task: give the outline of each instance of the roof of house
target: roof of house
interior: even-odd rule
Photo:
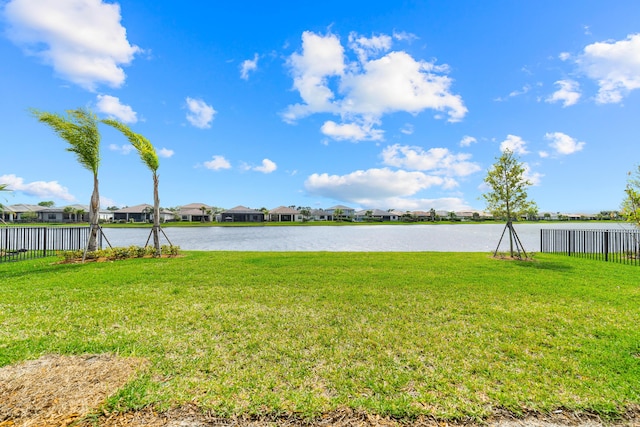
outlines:
[[[180,206],[180,210],[181,212],[184,208],[185,210],[192,209],[197,209],[201,211],[201,207],[203,207],[203,205],[206,209],[210,209],[213,207],[203,203],[191,203],[186,205]]]
[[[117,213],[145,213],[149,209],[153,209],[153,206],[152,206],[148,204],[139,204],[141,205],[137,205],[120,209],[114,212]]]
[[[343,210],[353,210],[353,208],[342,205],[337,205],[327,209],[328,210],[342,209]]]
[[[269,211],[270,214],[283,214],[287,215],[294,214],[300,214],[300,211],[297,210],[289,207],[281,206],[280,206]]]
[[[233,208],[225,211],[224,210],[223,214],[226,213],[259,213],[261,214],[264,213],[258,210],[252,209],[242,206],[237,206]]]

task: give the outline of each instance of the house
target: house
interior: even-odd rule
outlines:
[[[355,215],[355,209],[353,208],[342,205],[338,205],[330,208],[326,209],[326,211],[331,217],[336,218],[335,211],[337,210],[341,210],[342,212],[340,215],[341,219],[348,218],[353,218]]]
[[[423,211],[414,211],[413,210],[412,215],[416,220],[417,221],[431,221],[435,218],[432,218],[431,212]]]
[[[303,221],[303,217],[300,211],[289,207],[281,206],[269,211],[268,216],[269,221],[278,222],[299,222]]]
[[[117,222],[149,222],[152,218],[153,210],[153,206],[146,204],[142,204],[130,207],[127,207],[113,211],[113,220]]]
[[[355,212],[354,217],[355,220],[360,222],[363,221],[398,221],[400,216],[395,212],[391,212],[378,209],[372,210],[362,210]]]
[[[8,214],[7,216],[10,222],[30,222],[43,221],[40,213],[45,207],[39,205],[21,204],[15,204],[4,208],[4,211]]]
[[[325,221],[332,220],[332,215],[326,211],[322,209],[314,209],[310,211],[310,218],[315,221]]]
[[[237,206],[237,207],[224,211],[220,215],[221,221],[226,222],[264,222],[265,216],[263,212],[242,206]]]
[[[199,222],[209,222],[213,221],[213,207],[210,206],[203,203],[192,203],[180,207],[178,213],[179,216],[182,221]]]

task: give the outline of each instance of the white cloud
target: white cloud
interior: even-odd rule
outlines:
[[[212,160],[204,162],[204,166],[208,169],[215,170],[230,169],[231,165],[228,160],[225,159],[224,156],[218,155],[214,155],[212,159]]]
[[[283,119],[290,123],[309,115],[317,113],[329,113],[339,115],[345,121],[359,123],[377,123],[384,114],[402,111],[417,114],[427,109],[447,114],[451,122],[460,121],[467,111],[460,96],[450,93],[451,79],[446,74],[449,67],[415,59],[404,51],[389,51],[392,46],[392,38],[383,34],[367,38],[352,32],[349,36],[348,46],[356,57],[352,62],[348,59],[343,46],[337,36],[330,34],[323,36],[305,30],[302,36],[302,51],[289,56],[288,63],[293,80],[293,86],[299,93],[303,103],[288,106],[283,115]]]
[[[5,16],[9,24],[8,35],[13,42],[23,47],[26,53],[40,57],[46,63],[51,65],[56,73],[63,78],[91,91],[99,84],[106,84],[112,87],[121,87],[126,77],[122,67],[131,63],[135,54],[141,51],[139,47],[130,44],[126,36],[126,30],[121,24],[120,6],[116,3],[104,3],[99,0],[13,0],[5,5]]]
[[[267,174],[274,172],[277,168],[277,167],[276,163],[270,160],[265,158],[262,162],[262,166],[253,167],[252,170],[260,172]]]
[[[384,149],[381,155],[385,165],[422,171],[431,171],[436,174],[450,176],[466,176],[481,170],[481,168],[478,164],[468,161],[472,156],[468,154],[454,154],[445,148],[432,148],[425,151],[422,147],[406,146],[395,144]]]
[[[508,149],[515,154],[522,155],[529,153],[526,148],[526,143],[521,137],[514,135],[509,134],[506,139],[502,142],[499,149],[503,152]]]
[[[539,186],[541,183],[542,178],[544,175],[540,173],[536,172],[533,172],[529,164],[525,162],[522,166],[523,166],[524,170],[523,177],[524,179],[529,181],[534,186]]]
[[[552,147],[557,154],[564,155],[572,154],[582,150],[584,148],[585,142],[580,142],[573,138],[561,132],[556,132],[552,133],[545,133],[545,139],[551,141],[548,146]]]
[[[581,96],[581,92],[579,90],[579,83],[573,80],[566,79],[568,80],[560,80],[555,82],[560,88],[545,100],[549,103],[554,103],[559,101],[563,101],[563,107],[570,106],[576,104]]]
[[[240,67],[240,74],[242,79],[247,80],[248,80],[250,71],[251,72],[257,70],[257,66],[259,58],[259,54],[258,56],[257,52],[254,56],[253,60],[247,60],[243,61]]]
[[[511,97],[515,97],[526,94],[527,93],[531,90],[531,86],[527,84],[528,85],[523,86],[522,89],[513,91],[507,96]]]
[[[212,106],[206,104],[203,100],[187,97],[186,102],[189,112],[186,117],[189,122],[194,126],[201,129],[210,128],[215,114],[217,113]]]
[[[341,80],[341,89],[346,95],[340,104],[341,110],[344,114],[372,115],[378,117],[384,114],[400,111],[416,114],[426,109],[432,109],[439,112],[447,112],[451,123],[462,119],[467,111],[460,96],[451,94],[449,91],[452,80],[444,74],[447,68],[424,61],[417,61],[406,52],[394,51],[378,59],[370,60],[362,64],[362,72],[347,73]]]
[[[133,145],[129,144],[120,145],[114,144],[110,144],[108,148],[112,151],[116,151],[119,152],[124,155],[128,155],[134,148]]]
[[[366,123],[360,124],[354,123],[338,124],[333,121],[326,121],[321,128],[321,132],[325,135],[337,140],[350,140],[354,141],[373,140],[382,140],[384,135],[384,131],[377,129],[373,129],[374,123]]]
[[[471,136],[465,135],[460,142],[460,146],[463,147],[467,147],[471,145],[472,143],[476,143],[477,141],[477,139],[476,138]]]
[[[585,47],[583,53],[575,60],[589,78],[596,80],[599,86],[596,102],[601,103],[619,103],[630,91],[640,88],[640,33],[629,35],[625,40],[593,43]]]
[[[414,126],[412,124],[406,123],[400,130],[400,132],[404,134],[409,135],[413,134],[414,130]]]
[[[359,203],[366,201],[385,199],[391,197],[409,196],[433,186],[439,186],[445,184],[445,178],[428,175],[422,172],[393,171],[387,168],[378,169],[359,170],[346,175],[312,174],[305,182],[305,189],[312,194],[338,200]]]
[[[350,33],[348,38],[349,46],[357,55],[360,61],[364,62],[372,55],[378,55],[389,50],[392,45],[392,38],[387,35],[372,36],[371,38],[364,37],[354,32]]]
[[[51,181],[47,182],[43,181],[36,181],[25,184],[24,179],[13,174],[9,174],[0,176],[0,184],[6,184],[9,190],[21,192],[27,195],[46,199],[50,198],[68,201],[74,201],[77,199],[69,193],[67,188],[62,186],[56,181]]]
[[[571,58],[571,54],[567,52],[564,52],[560,53],[559,56],[558,56],[560,60],[565,61]]]
[[[158,155],[161,157],[165,158],[169,158],[173,156],[175,154],[173,150],[165,148],[161,148],[158,152]]]
[[[135,123],[138,121],[137,114],[130,106],[121,104],[119,98],[108,95],[97,95],[97,102],[96,106],[98,111],[104,113],[125,123]]]
[[[545,158],[549,157],[549,153],[546,151],[539,151],[539,153],[538,153],[541,158]]]

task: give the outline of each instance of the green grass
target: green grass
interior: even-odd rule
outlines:
[[[535,262],[498,261],[480,253],[313,253],[187,252],[183,258],[126,260],[111,263],[53,264],[53,259],[0,264],[0,366],[49,354],[109,353],[147,357],[152,366],[108,401],[109,410],[124,410],[154,405],[158,410],[191,402],[224,416],[293,414],[308,418],[343,407],[407,419],[423,414],[450,420],[487,417],[500,408],[519,415],[531,411],[548,412],[559,408],[616,417],[640,401],[640,271],[637,267],[548,255],[537,255]]]

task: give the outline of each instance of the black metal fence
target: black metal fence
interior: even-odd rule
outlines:
[[[636,265],[640,265],[640,230],[580,230],[558,229],[541,229],[541,244],[540,252],[545,253],[554,253],[585,258]]]
[[[4,262],[37,258],[54,255],[56,251],[67,250],[75,250],[84,249],[88,240],[90,227],[20,227],[8,226],[6,227],[0,227],[0,263]],[[102,247],[101,236],[98,232],[98,246]]]

